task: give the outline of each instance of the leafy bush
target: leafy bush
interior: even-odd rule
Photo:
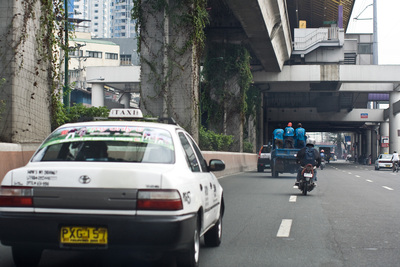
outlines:
[[[69,110],[67,110],[62,104],[58,106],[58,110],[54,127],[52,128],[56,128],[62,125],[62,124],[76,122],[83,119],[88,118],[99,117],[103,117],[107,118],[109,113],[109,109],[106,107],[87,107],[82,104],[76,104],[69,108]]]
[[[208,130],[203,127],[201,127],[199,133],[199,145],[202,150],[215,151],[230,151],[233,143],[233,136],[231,135],[217,134],[215,132]]]
[[[70,106],[69,112],[66,113],[67,121],[68,122],[76,122],[81,119],[97,117],[103,117],[107,118],[109,113],[109,109],[106,107],[87,107],[82,104],[76,104],[71,107]]]
[[[246,141],[244,141],[243,146],[243,152],[248,153],[253,153],[253,146],[250,142]]]

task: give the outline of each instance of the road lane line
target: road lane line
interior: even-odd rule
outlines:
[[[292,219],[283,219],[279,228],[277,235],[277,237],[289,237],[290,232],[292,223]]]
[[[360,178],[362,176],[356,175],[354,175],[358,178]]]
[[[393,191],[395,189],[385,186],[381,186],[384,188],[388,190]]]
[[[297,200],[297,196],[292,196],[294,195],[290,196],[289,201],[290,202],[296,202]]]
[[[372,183],[373,183],[373,181],[368,179],[365,181]]]

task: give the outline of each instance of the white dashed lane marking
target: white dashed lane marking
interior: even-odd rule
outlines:
[[[290,202],[296,202],[297,200],[297,196],[290,196],[289,201]]]
[[[277,237],[289,237],[292,223],[292,219],[283,219],[279,228],[277,235]]]
[[[384,188],[391,191],[395,189],[385,186],[381,186]]]

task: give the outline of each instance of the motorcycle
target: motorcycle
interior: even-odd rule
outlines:
[[[302,169],[299,183],[298,187],[301,192],[302,190],[302,194],[304,195],[307,195],[307,193],[313,190],[315,186],[314,183],[314,170],[317,168],[311,164],[307,164],[306,166],[302,167]]]

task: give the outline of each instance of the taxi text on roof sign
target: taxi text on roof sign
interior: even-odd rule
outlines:
[[[143,115],[141,110],[139,109],[111,109],[108,117],[111,118],[143,118]]]

